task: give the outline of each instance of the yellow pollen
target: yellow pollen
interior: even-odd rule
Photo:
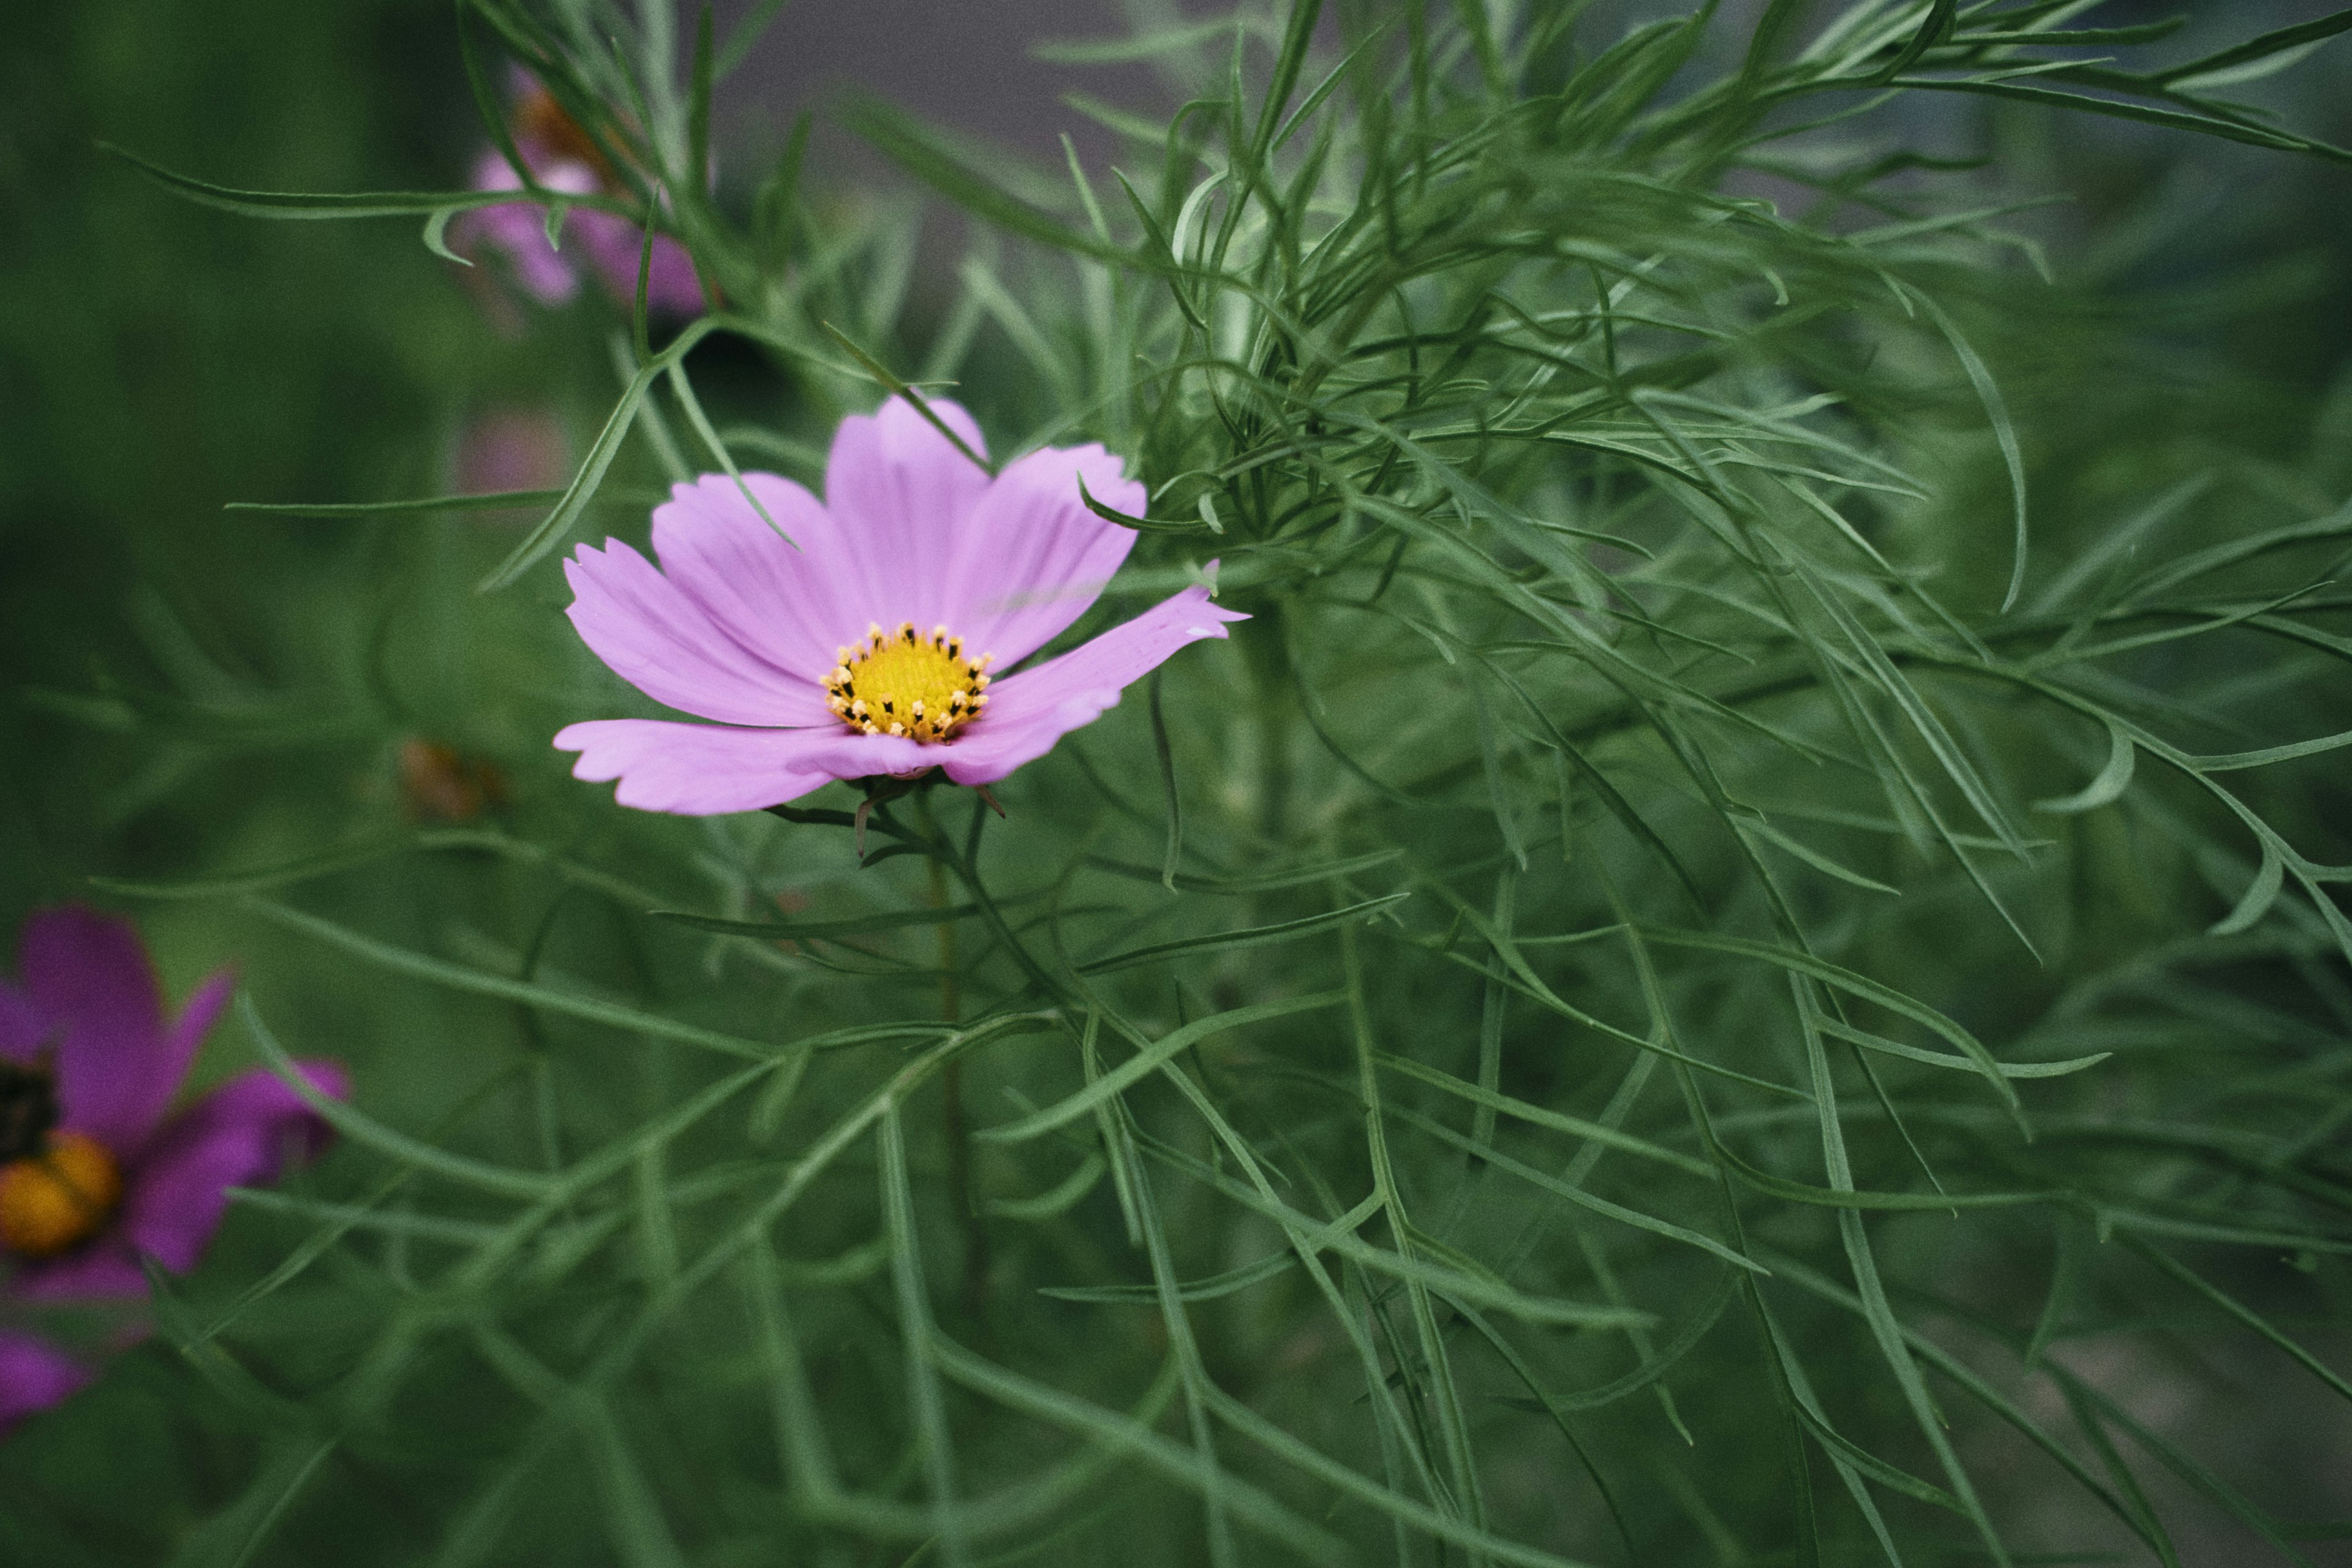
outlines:
[[[44,1152],[0,1166],[0,1245],[21,1256],[38,1258],[59,1255],[89,1237],[104,1223],[121,1196],[123,1182],[115,1160],[103,1146],[87,1136],[72,1132],[53,1133]]]
[[[924,743],[945,742],[986,707],[987,668],[992,655],[968,658],[962,641],[941,625],[923,634],[909,620],[890,630],[870,624],[863,642],[836,649],[836,664],[824,679],[829,707],[854,732],[910,737]]]

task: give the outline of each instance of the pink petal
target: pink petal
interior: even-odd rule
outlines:
[[[571,215],[567,237],[575,237],[589,263],[614,300],[633,307],[643,253],[643,229],[626,218],[594,209],[579,209]],[[704,290],[688,253],[670,235],[656,235],[646,280],[648,314],[676,317],[699,316],[707,309]]]
[[[991,653],[1006,668],[1043,646],[1088,609],[1126,558],[1137,537],[1134,531],[1101,518],[1086,506],[1079,487],[1080,475],[1093,498],[1117,510],[1140,515],[1148,500],[1143,485],[1125,478],[1121,460],[1097,444],[1079,447],[1041,449],[1006,465],[973,507],[955,542],[944,595],[944,622],[963,637],[973,653]]]
[[[619,780],[615,801],[632,808],[688,816],[705,816],[759,809],[792,800],[822,786],[835,776],[811,765],[809,756],[843,731],[828,716],[823,728],[752,729],[642,720],[592,721],[571,725],[553,737],[556,749],[581,752],[572,775],[589,781]]]
[[[541,184],[568,195],[586,194],[595,189],[594,174],[583,164],[547,154],[535,143],[527,141],[517,148]],[[478,192],[520,191],[524,187],[522,182],[501,152],[494,147],[483,150],[474,163],[470,188]]]
[[[552,414],[542,409],[508,408],[488,411],[464,430],[455,459],[456,479],[461,490],[473,492],[563,488],[571,476],[563,427]]]
[[[1224,624],[1249,618],[1212,604],[1206,586],[1194,585],[1058,658],[992,684],[987,712],[946,748],[935,748],[950,779],[965,785],[993,782],[1049,751],[1062,734],[1088,723],[1118,701],[1122,689],[1160,665],[1188,643],[1208,637],[1225,638]]]
[[[0,1434],[4,1434],[27,1416],[62,1402],[91,1381],[92,1373],[68,1355],[38,1338],[13,1331],[0,1330]]]
[[[1049,751],[1060,735],[1090,721],[1117,702],[1121,689],[1192,640],[1226,636],[1223,624],[1248,617],[1210,604],[1205,587],[1195,586],[1054,660],[992,684],[989,711],[950,743],[925,745],[906,738],[853,735],[833,721],[797,729],[759,729],[638,720],[592,721],[569,726],[554,738],[556,748],[581,752],[573,775],[589,781],[617,779],[619,805],[695,816],[751,810],[789,802],[830,782],[886,774],[911,775],[939,765],[958,784],[991,783]]]
[[[867,618],[888,627],[909,619],[924,631],[948,619],[950,564],[969,517],[990,486],[990,477],[901,398],[893,396],[873,416],[852,416],[842,420],[832,444],[826,468],[825,500],[858,567],[850,576],[864,591],[844,598],[845,606],[862,612],[851,635],[863,635]],[[959,405],[932,397],[926,405],[983,458],[987,450],[977,426]]]
[[[647,695],[673,708],[725,722],[756,725],[834,723],[818,680],[830,667],[830,647],[824,666],[814,669],[781,666],[739,638],[699,601],[625,543],[609,539],[603,552],[583,543],[564,569],[576,597],[567,613],[585,642],[607,666]]]
[[[509,60],[504,70],[506,97],[509,100],[520,100],[536,91],[544,90],[538,79],[524,67],[516,61]],[[517,149],[528,159],[534,157],[535,142],[526,137]]]
[[[206,978],[186,1002],[167,1037],[166,1049],[180,1064],[174,1078],[174,1088],[185,1077],[205,1038],[235,992],[236,975],[224,968]]]
[[[39,1012],[22,991],[5,981],[0,981],[0,1055],[18,1061],[33,1058],[48,1030]]]
[[[322,1148],[330,1136],[327,1125],[288,1084],[266,1069],[254,1069],[222,1085],[164,1126],[132,1173],[122,1213],[122,1231],[131,1244],[175,1272],[191,1268],[201,1256],[226,1208],[226,1188],[274,1181],[289,1159],[306,1159]],[[349,1076],[337,1062],[309,1060],[296,1063],[313,1088],[340,1100],[349,1095]]]
[[[62,1122],[118,1152],[139,1147],[184,1077],[193,1044],[165,1030],[157,980],[142,945],[131,924],[76,905],[39,910],[27,921],[20,940],[20,975],[30,1002],[55,1035],[58,1100]]]
[[[26,1300],[72,1302],[146,1299],[150,1293],[147,1279],[117,1224],[71,1251],[51,1258],[19,1262],[7,1288],[9,1296]]]
[[[470,237],[477,235],[509,259],[520,285],[541,303],[551,307],[566,303],[577,292],[578,281],[572,261],[548,244],[544,209],[530,202],[471,209],[451,225],[452,248],[466,249]],[[535,161],[534,171],[542,185],[570,194],[587,194],[595,190],[595,175],[583,164],[556,161],[542,168]],[[520,190],[520,181],[501,154],[494,150],[485,153],[474,167],[473,188],[479,190]]]
[[[825,725],[796,729],[752,729],[639,720],[591,721],[571,725],[553,738],[557,749],[580,752],[573,776],[591,781],[619,779],[616,802],[628,807],[688,816],[720,815],[789,803],[832,782],[887,774],[913,775],[949,760],[951,747],[921,744],[908,738],[853,734],[828,718]]]
[[[827,779],[850,781],[882,776],[914,777],[946,762],[950,748],[936,743],[926,744],[908,737],[861,734],[847,731],[845,727],[828,726],[823,730],[811,731],[802,752],[801,766]]]
[[[567,303],[578,291],[578,280],[568,261],[545,244],[542,210],[532,205],[516,204],[478,208],[462,216],[450,226],[451,248],[478,262],[483,247],[506,258],[516,283],[539,304],[552,308]]]
[[[862,636],[872,616],[844,595],[860,565],[832,515],[803,487],[772,475],[751,472],[743,480],[774,524],[761,519],[732,479],[719,474],[673,487],[672,499],[653,513],[653,544],[667,579],[701,607],[711,622],[772,668],[819,681],[835,665],[836,649]],[[794,718],[791,723],[833,722],[819,699],[819,717]]]

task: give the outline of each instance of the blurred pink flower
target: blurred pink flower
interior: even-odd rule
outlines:
[[[1078,484],[1112,509],[1139,513],[1146,492],[1100,445],[1033,451],[990,477],[904,401],[893,399],[875,416],[845,418],[831,447],[823,503],[796,483],[757,472],[743,480],[775,526],[761,518],[731,479],[714,475],[677,486],[652,518],[658,570],[625,542],[581,546],[567,565],[573,626],[601,660],[651,698],[715,724],[622,719],[573,723],[554,737],[557,748],[580,752],[575,777],[617,781],[620,805],[688,816],[736,812],[788,802],[835,780],[918,775],[937,765],[957,784],[997,781],[1118,702],[1120,690],[1186,646],[1246,616],[1216,606],[1197,584],[1061,656],[992,682],[990,664],[1014,665],[1062,632],[1092,605],[1130,550],[1136,535],[1087,508]],[[984,450],[978,426],[952,402],[929,405],[976,453]]]
[[[0,980],[0,1253],[14,1265],[0,1291],[13,1300],[89,1300],[146,1297],[140,1253],[175,1271],[189,1269],[202,1255],[226,1208],[226,1189],[275,1179],[288,1157],[313,1154],[330,1136],[325,1123],[278,1077],[258,1068],[229,1080],[175,1114],[166,1115],[204,1037],[234,988],[226,971],[204,982],[176,1020],[167,1020],[152,965],[129,923],[69,905],[35,912],[21,932],[17,984]],[[21,1331],[0,1330],[0,1428],[74,1392],[89,1375],[73,1357]],[[311,1059],[298,1066],[320,1093],[344,1098],[349,1079],[339,1063]]]
[[[561,251],[548,240],[545,210],[527,201],[471,209],[449,226],[454,249],[477,237],[505,257],[521,288],[540,303],[552,307],[568,302],[577,292],[581,258],[615,300],[627,305],[635,300],[643,252],[643,232],[637,225],[611,213],[587,208],[570,210],[559,232],[568,246]],[[511,131],[516,151],[540,186],[573,195],[626,195],[595,145],[542,86],[530,82],[516,100]],[[707,302],[689,255],[672,237],[656,235],[646,277],[648,312],[678,317],[699,315]],[[493,147],[477,159],[471,187],[481,191],[520,190],[523,182],[501,153]]]
[[[470,424],[460,437],[455,461],[456,481],[460,492],[474,494],[561,488],[569,478],[569,463],[563,428],[553,416],[541,411],[510,408],[490,411]]]

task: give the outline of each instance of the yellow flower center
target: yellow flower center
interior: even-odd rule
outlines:
[[[68,1250],[93,1234],[114,1209],[122,1194],[122,1177],[114,1158],[104,1147],[87,1136],[68,1131],[51,1134],[45,1152],[0,1166],[0,1246],[26,1258],[47,1258]]]
[[[854,732],[909,737],[920,742],[945,742],[985,708],[990,677],[984,672],[993,655],[967,658],[962,640],[940,625],[923,636],[911,622],[905,622],[889,633],[871,624],[863,644],[837,648],[835,667],[825,679],[829,707]]]

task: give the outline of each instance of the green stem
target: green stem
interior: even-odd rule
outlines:
[[[1270,847],[1284,842],[1292,784],[1292,747],[1297,719],[1298,695],[1289,665],[1286,606],[1278,600],[1255,612],[1263,625],[1242,644],[1258,692],[1258,710],[1262,719],[1258,826]]]
[[[972,1177],[972,1144],[962,1094],[962,1060],[959,1057],[949,1059],[941,1074],[943,1130],[947,1152],[948,1197],[964,1237],[963,1288],[966,1303],[976,1321],[984,1321],[991,1259],[988,1237],[974,1197]],[[954,921],[942,920],[936,927],[940,980],[940,1003],[943,1021],[952,1025],[960,1020],[961,1004],[957,941]],[[936,854],[927,858],[929,900],[934,910],[948,906],[946,867]],[[938,831],[925,801],[924,815],[935,838]]]

